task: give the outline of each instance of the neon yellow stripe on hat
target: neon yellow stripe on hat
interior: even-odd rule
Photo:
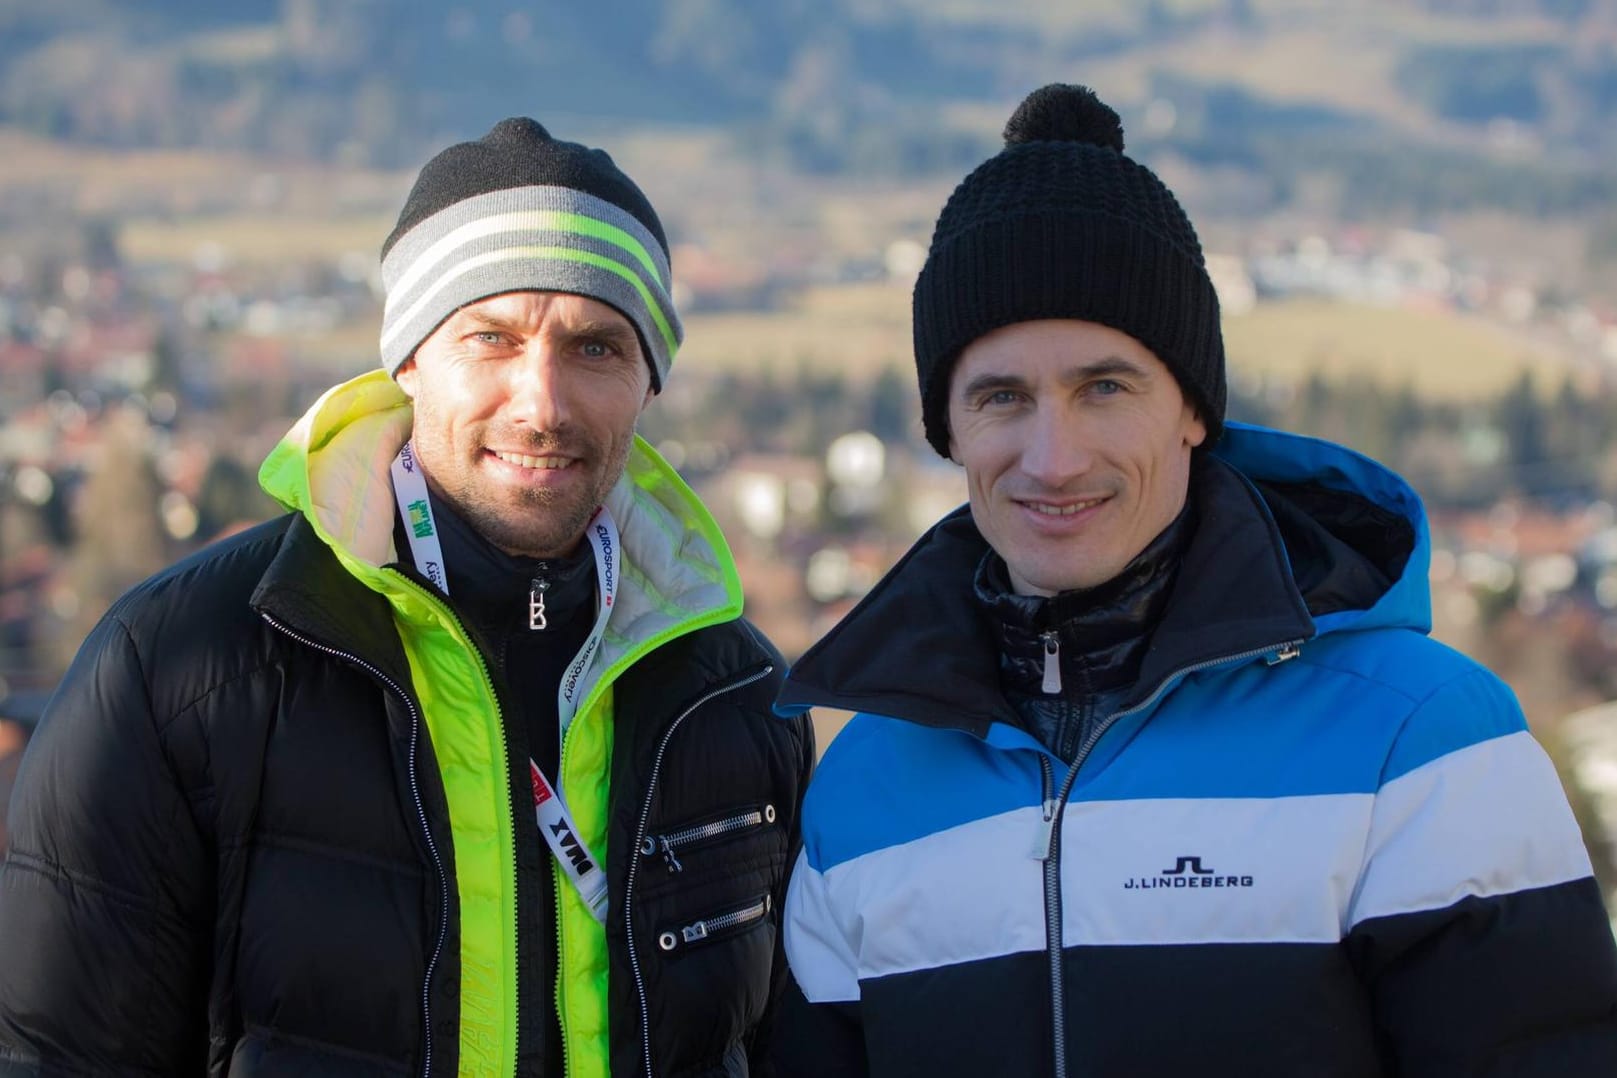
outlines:
[[[570,232],[607,242],[624,250],[643,266],[650,276],[667,287],[668,282],[645,247],[631,234],[615,226],[582,214],[551,210],[527,210],[495,214],[474,220],[451,231],[419,254],[399,279],[388,287],[389,295],[403,295],[455,250],[485,237],[506,232],[539,231],[546,230]]]

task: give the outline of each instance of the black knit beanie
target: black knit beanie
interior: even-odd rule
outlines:
[[[1217,300],[1195,231],[1171,192],[1153,172],[1123,154],[1123,132],[1118,115],[1085,87],[1053,83],[1033,92],[1019,106],[1004,129],[1005,148],[971,172],[951,194],[938,219],[928,255],[913,293],[913,332],[926,438],[940,455],[949,456],[948,395],[951,372],[962,349],[984,334],[1008,324],[1044,319],[1077,319],[1106,325],[1136,338],[1171,370],[1207,428],[1209,447],[1222,431],[1226,397],[1225,363]]]
[[[543,126],[528,117],[503,120],[479,140],[452,145],[425,164],[382,251],[382,273],[386,296],[381,339],[382,365],[393,374],[443,321],[465,304],[506,292],[530,290],[569,292],[600,300],[619,310],[637,329],[659,392],[684,334],[672,302],[668,243],[657,215],[640,189],[603,151],[552,138]]]

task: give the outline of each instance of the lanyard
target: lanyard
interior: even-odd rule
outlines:
[[[607,882],[602,864],[586,847],[561,796],[530,757],[530,773],[537,825],[560,866],[596,918],[604,924],[607,900]],[[600,506],[586,527],[586,535],[594,551],[598,586],[598,614],[589,636],[562,676],[557,693],[557,710],[561,734],[565,734],[579,706],[578,692],[583,676],[600,647],[614,604],[618,582],[619,532],[606,506]],[[407,440],[392,463],[391,472],[396,500],[407,529],[412,556],[418,569],[447,597],[449,593],[441,544],[434,521],[426,482]]]

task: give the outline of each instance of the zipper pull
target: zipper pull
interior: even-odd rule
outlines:
[[[1030,849],[1030,855],[1032,859],[1044,862],[1050,860],[1055,813],[1047,810],[1041,821],[1036,825]]]
[[[1030,854],[1032,858],[1041,862],[1049,859],[1055,816],[1059,803],[1054,795],[1052,767],[1048,757],[1041,754],[1039,758],[1041,777],[1041,820],[1035,829]]]
[[[528,625],[530,630],[537,631],[546,629],[548,624],[546,616],[544,596],[550,585],[549,580],[542,576],[536,576],[531,580],[528,607]]]
[[[1289,660],[1297,658],[1300,654],[1300,642],[1289,642],[1265,657],[1266,665],[1274,666]]]
[[[673,844],[667,836],[648,836],[642,841],[641,854],[648,858],[655,857],[661,850],[670,873],[682,872],[683,867],[675,855]]]
[[[1048,630],[1040,635],[1044,645],[1042,691],[1045,695],[1059,695],[1062,690],[1059,662],[1059,638],[1056,631]]]

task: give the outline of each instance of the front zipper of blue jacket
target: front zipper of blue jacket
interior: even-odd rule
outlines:
[[[647,784],[632,849],[638,852],[646,841],[651,805],[667,748],[674,734],[687,717],[716,698],[752,684],[768,676],[773,670],[773,665],[767,664],[760,669],[729,683],[710,690],[675,717],[661,737],[654,757],[652,770]],[[625,884],[624,907],[626,941],[631,971],[636,991],[640,1014],[644,1078],[654,1078],[650,1040],[649,1000],[636,943],[633,898],[639,867],[644,858],[631,855]]]
[[[422,1078],[430,1078],[433,1048],[433,1027],[430,1006],[430,988],[445,941],[449,906],[448,880],[426,816],[417,778],[417,751],[423,719],[420,709],[408,692],[386,673],[360,656],[333,648],[304,636],[279,622],[267,614],[261,614],[266,623],[295,641],[359,667],[392,692],[404,703],[411,717],[411,732],[409,748],[409,778],[411,794],[440,889],[440,912],[436,941],[425,972],[422,989],[423,1053]]]
[[[1040,749],[1041,789],[1041,828],[1034,845],[1044,864],[1043,881],[1052,1017],[1053,1078],[1066,1078],[1068,1073],[1061,884],[1061,833],[1067,801],[1084,761],[1105,733],[1120,720],[1152,707],[1170,688],[1189,675],[1219,666],[1241,663],[1263,656],[1271,666],[1298,656],[1303,640],[1292,640],[1273,647],[1254,649],[1189,665],[1170,674],[1141,702],[1113,713],[1096,723],[1079,747],[1058,789],[1052,796],[1053,772],[1050,754]]]

